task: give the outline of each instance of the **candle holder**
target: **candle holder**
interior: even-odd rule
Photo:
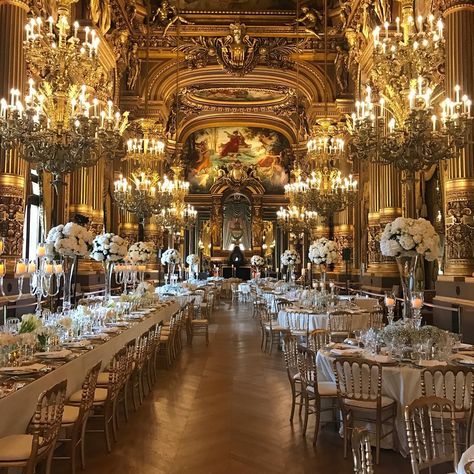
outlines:
[[[415,291],[411,293],[411,297],[410,297],[413,314],[413,324],[415,328],[420,328],[422,320],[421,312],[423,307],[424,301],[424,295],[423,291]]]
[[[18,301],[23,295],[23,284],[25,276],[28,276],[28,261],[24,259],[16,259],[14,267],[14,277],[17,282],[18,294],[12,299],[7,299],[8,302],[12,303]],[[6,259],[0,259],[0,291],[2,296],[6,296],[4,289],[4,278],[6,274]]]
[[[396,297],[393,291],[386,291],[385,293],[384,302],[387,309],[387,319],[390,326],[393,322],[394,318],[394,312],[396,304]]]
[[[46,256],[42,256],[35,260],[30,260],[27,268],[34,271],[30,271],[30,295],[35,296],[37,300],[36,311],[37,316],[41,315],[41,298],[52,297],[56,296],[59,292],[61,284],[61,278],[64,278],[63,264],[61,260],[53,260]]]
[[[124,263],[119,263],[114,265],[113,270],[115,274],[115,279],[118,284],[124,286],[123,294],[126,294],[128,285],[130,285],[135,289],[137,278],[136,271],[134,264]]]

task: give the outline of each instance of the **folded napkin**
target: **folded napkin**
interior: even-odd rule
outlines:
[[[474,356],[466,354],[462,354],[458,353],[458,354],[452,356],[451,359],[456,361],[457,362],[466,364],[470,365],[474,365]]]
[[[107,327],[102,330],[105,333],[115,333],[120,331],[120,327],[112,326],[111,327]]]
[[[420,360],[416,362],[416,365],[424,367],[429,367],[444,366],[448,365],[446,361],[434,360]]]
[[[378,355],[374,355],[366,356],[365,358],[370,361],[376,362],[382,364],[386,364],[395,362],[395,360],[391,357],[387,355],[377,354]]]
[[[29,373],[34,372],[38,372],[46,368],[47,366],[43,364],[37,363],[29,365],[16,367],[4,367],[0,368],[0,373],[22,372]]]
[[[57,351],[43,352],[39,352],[35,353],[36,358],[37,357],[50,359],[61,358],[65,358],[72,354],[71,350],[66,349],[62,349],[64,350]]]
[[[335,349],[331,349],[330,354],[336,356],[353,356],[360,355],[362,351],[360,350],[362,349],[354,348],[341,349],[333,348]]]
[[[474,350],[474,346],[470,344],[464,343],[457,343],[454,345],[454,349],[461,351],[464,350]]]
[[[71,348],[79,348],[86,347],[91,344],[89,340],[79,340],[81,341],[76,341],[68,343],[65,343],[64,345]]]

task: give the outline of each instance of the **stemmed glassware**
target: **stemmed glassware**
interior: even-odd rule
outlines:
[[[64,278],[64,270],[62,260],[54,260],[44,254],[40,250],[41,243],[38,249],[38,258],[35,260],[30,260],[27,265],[27,272],[30,277],[30,294],[37,297],[36,313],[41,315],[41,299],[50,296],[56,296],[59,292],[61,284],[61,278]]]
[[[386,291],[385,294],[384,301],[385,305],[387,308],[387,319],[390,326],[393,322],[394,318],[394,311],[396,304],[396,299],[395,295],[393,291]]]

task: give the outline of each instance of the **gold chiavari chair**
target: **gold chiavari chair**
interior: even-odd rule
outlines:
[[[437,367],[427,368],[423,370],[421,380],[422,396],[433,396],[450,400],[454,405],[456,423],[465,430],[465,449],[470,445],[471,432],[473,417],[474,381],[474,372],[468,367],[446,366],[444,367]]]
[[[279,325],[275,322],[271,314],[267,308],[261,315],[260,323],[262,334],[261,345],[261,349],[266,353],[269,344],[269,352],[271,355],[273,347],[275,343],[279,344],[281,334],[285,334],[288,333],[287,328]]]
[[[383,329],[385,325],[383,320],[384,314],[383,315],[383,311],[380,307],[380,309],[376,309],[371,311],[369,311],[369,328],[379,329]]]
[[[144,384],[145,380],[144,380],[146,361],[148,350],[148,338],[149,334],[147,330],[137,339],[135,349],[134,367],[132,372],[130,390],[131,390],[132,400],[135,411],[142,405],[145,394]]]
[[[331,341],[342,341],[350,336],[352,332],[352,313],[345,311],[335,311],[328,314],[328,326],[330,333]]]
[[[188,327],[187,331],[188,337],[188,342],[191,346],[194,336],[200,335],[204,336],[206,341],[206,345],[209,345],[209,321],[206,319],[195,319],[195,315],[194,306],[190,304],[188,312],[188,320],[187,318]]]
[[[418,474],[423,470],[428,468],[431,473],[431,468],[443,464],[450,464],[450,469],[456,469],[458,462],[458,453],[455,411],[453,403],[447,399],[436,397],[420,397],[404,408],[404,415],[412,469],[412,474]]]
[[[232,304],[237,303],[239,302],[240,296],[239,283],[231,283],[231,302]]]
[[[321,413],[325,411],[332,411],[334,419],[336,419],[337,407],[337,387],[335,383],[331,382],[318,382],[316,362],[316,356],[313,351],[303,346],[299,346],[297,355],[298,357],[298,364],[301,383],[301,390],[304,408],[304,413],[303,436],[306,435],[309,414],[315,415],[315,424],[313,441],[313,445],[316,445],[319,429]],[[320,403],[324,400],[332,400],[332,406],[323,410]]]
[[[349,437],[349,431],[353,429],[355,422],[375,423],[376,453],[376,464],[379,463],[380,448],[381,440],[391,434],[396,443],[395,426],[395,420],[397,408],[395,400],[382,395],[382,365],[378,363],[354,358],[339,358],[334,361],[334,370],[336,379],[339,403],[343,418],[344,440],[344,456],[347,457],[347,448]],[[390,430],[383,433],[382,428],[390,424]]]
[[[292,398],[290,417],[290,422],[292,422],[294,417],[294,412],[297,404],[299,407],[299,412],[301,415],[302,406],[303,404],[301,388],[301,381],[298,364],[298,345],[297,338],[288,334],[284,338],[283,349],[288,378],[290,386]]]
[[[15,434],[0,438],[0,470],[12,468],[22,469],[22,474],[35,474],[38,463],[45,462],[44,474],[50,474],[53,456],[62,422],[67,383],[65,380],[40,394],[35,411],[27,429],[27,434]]]
[[[293,303],[288,300],[284,298],[278,298],[276,299],[276,303],[277,313],[278,313],[282,310],[292,305]]]
[[[82,385],[82,395],[80,405],[65,405],[62,419],[61,428],[65,431],[65,436],[60,436],[58,440],[61,445],[68,449],[68,455],[60,456],[54,456],[54,459],[61,460],[70,460],[71,464],[71,473],[76,473],[76,457],[77,449],[80,448],[81,462],[81,468],[85,470],[85,430],[88,419],[93,406],[95,390],[99,373],[101,366],[101,362],[98,362],[87,374]]]
[[[354,474],[374,474],[372,459],[372,451],[369,433],[367,430],[359,428],[355,428],[352,432],[351,442],[354,466]]]
[[[159,355],[159,359],[164,359],[167,368],[171,368],[173,361],[173,351],[174,339],[176,320],[177,315],[173,315],[170,319],[170,324],[166,333],[163,329],[160,338]]]
[[[113,438],[116,442],[117,436],[117,401],[125,380],[127,368],[127,350],[124,346],[114,356],[110,362],[108,368],[108,383],[105,388],[101,387],[96,388],[94,393],[93,410],[90,416],[91,421],[96,420],[102,423],[102,428],[92,429],[87,429],[86,433],[104,433],[107,451],[111,453],[112,447],[111,428]],[[79,405],[82,399],[82,392],[81,390],[72,394],[69,399],[68,404]]]
[[[291,335],[301,338],[307,343],[309,336],[309,320],[310,316],[308,313],[304,313],[286,312],[286,326]]]
[[[330,343],[330,332],[325,329],[317,329],[312,331],[309,335],[308,342],[308,347],[316,353],[322,348],[326,346]]]

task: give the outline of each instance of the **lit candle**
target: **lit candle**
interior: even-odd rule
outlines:
[[[396,123],[394,118],[392,118],[389,122],[388,124],[390,133],[393,133],[395,128]]]
[[[433,27],[434,15],[432,14],[431,13],[428,17],[429,27],[430,25],[430,31],[433,31]]]
[[[74,38],[77,38],[78,28],[79,28],[79,24],[76,20],[73,25],[74,27]]]
[[[455,87],[456,103],[459,103],[460,101],[460,89],[461,89],[459,85],[456,85]]]
[[[27,270],[29,274],[32,274],[36,272],[36,263],[34,262],[29,262],[28,265]]]
[[[0,255],[3,254],[4,250],[4,238],[0,237]]]
[[[420,14],[417,19],[418,23],[418,28],[419,32],[422,32],[423,28],[423,18]]]
[[[54,264],[54,272],[55,274],[59,274],[63,273],[63,265],[59,263],[58,264]]]
[[[389,23],[387,22],[384,23],[385,33],[385,39],[388,40],[388,39]]]
[[[54,274],[53,273],[53,264],[49,263],[46,263],[44,266],[44,273],[48,275]]]
[[[3,278],[5,276],[6,272],[6,265],[4,263],[0,263],[0,278]]]
[[[16,265],[15,269],[15,273],[17,276],[21,276],[27,273],[27,266],[25,263],[21,262],[17,262]]]
[[[431,120],[432,120],[433,130],[434,132],[436,129],[436,123],[437,119],[436,115],[432,115]]]
[[[387,296],[385,299],[385,303],[387,307],[394,307],[396,302],[394,298]]]
[[[421,309],[423,305],[423,300],[420,298],[414,298],[412,301],[412,307],[415,309]]]
[[[44,257],[46,254],[46,246],[44,244],[40,243],[37,248],[37,257]]]
[[[443,30],[444,26],[442,21],[440,18],[437,23],[438,32],[440,39],[443,39]]]
[[[52,16],[50,16],[47,20],[49,24],[49,32],[52,36],[53,32],[53,28],[54,20]]]
[[[398,16],[396,19],[397,34],[400,34],[400,19]]]

